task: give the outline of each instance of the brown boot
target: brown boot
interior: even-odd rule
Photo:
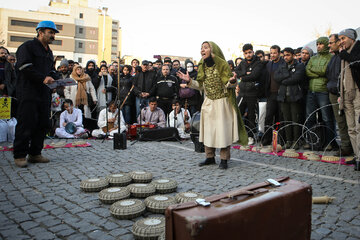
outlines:
[[[14,160],[15,164],[19,167],[27,167],[28,162],[27,162],[26,158],[15,158]]]
[[[48,163],[49,161],[49,159],[44,157],[41,155],[29,155],[28,157],[28,161],[32,163]]]

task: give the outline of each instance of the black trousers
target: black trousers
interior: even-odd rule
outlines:
[[[26,157],[27,154],[34,155],[40,155],[43,148],[44,140],[47,130],[49,130],[51,126],[50,121],[50,102],[26,101],[20,101],[18,106],[17,113],[17,123],[15,132],[14,149],[14,158],[21,158]]]
[[[281,121],[281,109],[280,104],[277,100],[277,93],[271,93],[271,94],[267,99],[266,111],[265,124],[265,134],[263,138],[263,144],[266,145],[270,144],[272,140],[272,130],[270,129],[273,125],[274,124]],[[276,127],[276,126],[272,127],[275,131]],[[278,126],[279,130],[282,126]],[[281,132],[279,132],[280,136]],[[283,137],[285,137],[284,135],[283,133]]]
[[[166,116],[172,111],[172,103],[173,99],[165,99],[159,98],[158,100],[157,98],[157,103],[158,107],[162,109],[164,112]]]
[[[257,130],[256,125],[256,114],[258,106],[257,101],[257,97],[255,96],[246,96],[244,97],[243,97],[242,101],[239,107],[242,117],[245,113],[245,112],[247,108],[247,121],[245,121],[245,124],[247,132],[249,137],[254,137],[252,136],[256,135]]]
[[[295,124],[300,124],[300,115],[302,110],[302,106],[300,102],[284,102],[282,103],[281,104],[281,109],[283,114],[284,120],[285,121],[286,121],[285,125],[287,125],[285,128],[286,140],[289,142],[293,142],[298,141],[301,135],[301,127],[298,125],[291,125],[290,121],[291,122]]]

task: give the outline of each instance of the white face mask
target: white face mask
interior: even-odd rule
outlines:
[[[187,66],[187,70],[188,72],[192,72],[193,70],[194,69],[192,64],[188,64]]]

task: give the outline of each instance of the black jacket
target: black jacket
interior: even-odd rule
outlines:
[[[346,61],[350,63],[351,64],[350,66],[352,74],[352,76],[360,91],[360,43],[360,42],[358,39],[355,44],[355,45],[350,53],[350,54],[346,51],[345,50],[340,52],[339,55],[341,59]],[[359,62],[355,62],[358,61],[359,61]]]
[[[274,80],[280,85],[278,92],[277,100],[281,102],[295,102],[299,100],[303,97],[301,84],[306,74],[304,65],[294,60],[293,64],[289,66],[285,61],[281,62],[278,68],[274,73]]]
[[[16,87],[16,95],[19,100],[22,101],[26,100],[46,102],[50,103],[51,97],[51,91],[43,82],[46,77],[53,74],[50,72],[55,72],[53,54],[50,48],[47,51],[37,38],[33,38],[35,39],[27,41],[21,45],[18,49],[16,53],[17,62],[16,67],[17,82]]]
[[[171,99],[177,97],[179,89],[179,85],[178,81],[176,77],[172,75],[167,76],[161,75],[156,80],[156,82],[150,92],[150,96],[155,96],[161,98],[167,98]]]
[[[249,64],[247,60],[242,61],[236,68],[235,71],[237,75],[238,78],[241,78],[241,82],[239,83],[240,91],[239,96],[243,97],[246,96],[256,96],[258,95],[259,85],[261,81],[262,73],[263,75],[264,66],[258,57],[254,55],[250,63]],[[247,72],[251,72],[248,75]]]
[[[4,94],[10,96],[15,97],[16,87],[16,78],[15,71],[12,66],[9,62],[5,60],[4,65],[4,80],[3,84],[5,84],[5,87],[2,94]]]
[[[272,61],[270,61],[266,63],[266,67],[265,82],[265,88],[264,90],[267,97],[271,95],[271,79],[275,76],[273,76],[276,70],[275,68],[274,70],[274,64],[276,64]],[[278,61],[279,66],[286,63],[283,58],[280,58],[279,63]]]
[[[133,78],[130,73],[121,78],[120,79],[120,96],[119,98],[121,102],[125,99],[129,92],[133,84]],[[133,91],[132,91],[127,99],[125,103],[125,105],[133,105],[134,101],[134,95]]]
[[[330,93],[338,95],[339,93],[339,78],[341,70],[341,59],[337,51],[334,56],[331,59],[327,66],[326,71],[326,78],[328,79],[327,88]]]
[[[99,80],[98,76],[98,72],[99,74],[97,67],[96,69],[96,65],[95,61],[91,60],[89,60],[86,65],[85,69],[85,73],[89,75],[91,79],[92,84],[93,84],[96,91],[97,91],[98,87],[99,87],[101,78]],[[89,70],[88,66],[91,62],[92,63],[94,64],[94,68],[93,70]]]
[[[156,73],[155,71],[148,71],[144,72],[142,71],[135,76],[134,77],[134,94],[139,97],[142,91],[143,92],[150,93],[155,81]]]

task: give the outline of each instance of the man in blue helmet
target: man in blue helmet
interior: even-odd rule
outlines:
[[[47,86],[55,81],[51,76],[54,69],[54,60],[52,52],[49,46],[55,39],[55,33],[59,33],[53,21],[41,21],[36,28],[37,33],[37,37],[22,44],[18,49],[16,53],[17,62],[16,67],[17,78],[16,95],[19,101],[17,122],[14,144],[14,158],[15,164],[19,167],[26,167],[28,162],[37,163],[45,163],[50,161],[41,155],[43,147],[44,139],[46,132],[50,127],[50,123],[49,119],[50,115],[51,90]]]

